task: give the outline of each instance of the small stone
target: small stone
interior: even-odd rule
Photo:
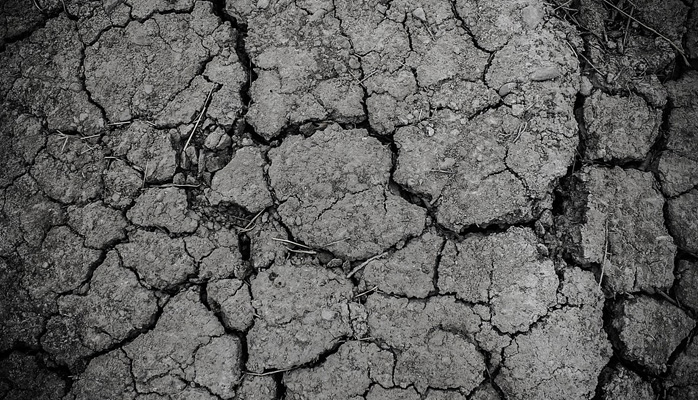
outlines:
[[[207,196],[212,205],[216,205],[226,202],[237,204],[252,213],[256,213],[272,205],[272,198],[265,179],[263,169],[265,162],[261,155],[260,150],[254,147],[245,147],[237,151],[230,162],[223,168],[215,173],[211,182],[211,190],[207,192]]]
[[[553,66],[541,68],[536,70],[530,74],[530,79],[533,81],[545,81],[552,80],[561,76],[561,73],[557,67]]]
[[[423,8],[420,7],[413,10],[412,15],[419,20],[423,22],[426,22],[426,16],[425,12]]]
[[[502,97],[504,97],[518,87],[516,82],[508,82],[501,86],[498,92],[498,94]]]

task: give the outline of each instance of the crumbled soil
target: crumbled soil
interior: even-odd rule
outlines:
[[[698,398],[698,25],[698,1],[686,0],[391,0],[109,0],[10,0],[0,3],[0,311],[0,400],[38,399],[219,400],[435,400],[634,399],[686,400]]]

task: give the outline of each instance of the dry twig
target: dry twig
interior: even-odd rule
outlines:
[[[207,96],[201,111],[191,132],[188,138],[182,151],[183,156],[191,141],[194,136],[197,129],[202,119],[206,112],[208,107],[209,101],[215,88],[215,85],[213,85]]]
[[[365,267],[371,262],[384,256],[387,255],[387,251],[378,255],[372,257],[350,271],[346,276],[346,278],[350,278],[359,271]]]

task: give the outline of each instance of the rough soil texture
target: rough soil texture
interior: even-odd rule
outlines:
[[[698,1],[692,0],[296,0],[8,0],[0,3],[0,324],[0,400],[40,399],[73,400],[535,400],[539,399],[640,400],[695,400],[698,396]]]

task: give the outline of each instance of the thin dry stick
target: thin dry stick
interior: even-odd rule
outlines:
[[[355,299],[367,294],[368,294],[376,290],[377,290],[378,286],[374,286],[374,287],[356,295],[353,298]]]
[[[569,47],[575,55],[575,56],[580,57],[590,65],[598,74],[603,75],[604,75],[601,71],[597,69],[593,63],[586,57],[581,53],[578,53],[571,44],[567,41],[565,41]]]
[[[293,245],[299,247],[304,248],[310,250],[312,250],[312,248],[308,246],[298,243],[286,239],[276,238],[275,237],[271,239],[275,241],[276,241]]]
[[[44,11],[44,9],[40,7],[36,0],[33,0],[33,3],[36,8],[41,12],[43,13]]]
[[[192,130],[182,151],[182,154],[184,154],[200,123],[203,116],[207,110],[209,101],[215,87],[216,86],[212,86],[207,96],[202,109],[196,121],[195,125]]]
[[[667,294],[662,291],[657,291],[658,293],[668,301],[674,305],[680,308],[681,308],[679,304],[678,305],[674,299],[673,299]]]
[[[602,282],[604,276],[605,266],[606,257],[608,252],[608,217],[605,222],[604,237],[604,253],[602,257],[601,273],[598,284],[598,287],[601,288]]]
[[[356,267],[346,275],[346,278],[350,278],[359,271],[365,267],[371,262],[377,259],[381,258],[387,254],[387,252],[384,252],[384,253],[374,256],[370,258],[358,266]]]
[[[602,1],[615,9],[628,18],[629,18],[637,23],[641,26],[668,42],[682,57],[686,65],[690,67],[690,63],[687,58],[683,50],[679,47],[672,41],[654,29],[643,23],[607,0]]]
[[[293,368],[281,369],[267,372],[263,373],[259,373],[250,371],[244,371],[243,374],[253,376],[259,377],[273,375],[279,373],[290,371],[294,369],[295,369],[295,367],[291,367]]]
[[[626,26],[623,41],[622,43],[623,47],[623,52],[625,52],[626,47],[627,43],[627,40],[630,27],[631,19],[629,18],[627,19]],[[633,8],[631,8],[630,15],[632,16],[633,13],[635,9],[633,5]]]
[[[350,238],[343,238],[332,242],[330,242],[319,247],[325,247],[329,246],[345,241],[349,239]]]
[[[122,121],[120,122],[115,122],[107,124],[110,126],[118,126],[130,124],[133,122],[131,121]]]
[[[257,219],[265,210],[264,208],[263,210],[259,211],[250,221],[243,229],[246,232],[252,229],[254,224]]]
[[[316,251],[308,250],[301,250],[293,249],[287,246],[283,246],[290,252],[302,254],[315,255],[318,253]]]

